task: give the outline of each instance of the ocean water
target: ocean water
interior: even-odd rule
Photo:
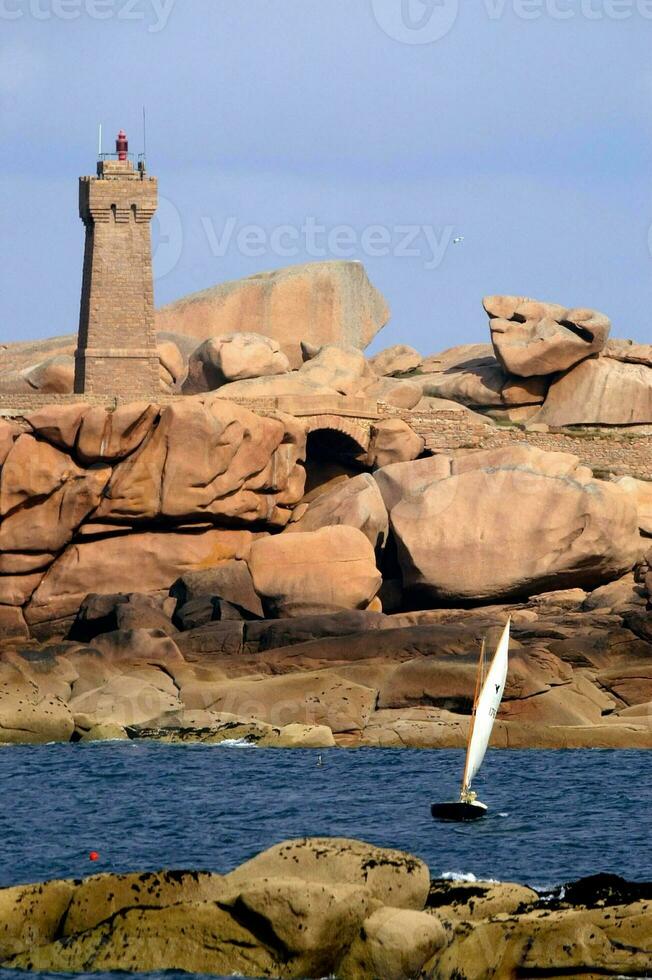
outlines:
[[[598,872],[612,872],[634,880],[652,880],[652,850],[649,846],[649,815],[652,805],[652,752],[613,750],[549,751],[490,751],[474,788],[490,807],[488,818],[475,824],[440,824],[430,818],[430,803],[456,797],[464,752],[372,749],[323,751],[323,766],[317,766],[318,752],[265,750],[241,746],[177,746],[140,742],[119,743],[5,748],[0,751],[0,886],[107,871],[155,870],[165,868],[227,871],[278,841],[304,836],[347,836],[404,849],[425,859],[433,877],[465,875],[526,883],[540,889]],[[101,855],[96,864],[88,861],[91,850]],[[0,980],[17,976],[0,970]]]

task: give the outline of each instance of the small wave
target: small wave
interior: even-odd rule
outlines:
[[[239,748],[255,748],[256,744],[244,738],[239,739],[226,739],[219,742],[213,743],[216,747]]]
[[[439,879],[457,882],[489,884],[495,884],[499,883],[498,879],[479,878],[474,874],[470,872],[466,873],[462,872],[455,872],[449,871],[447,872],[443,872],[439,875]]]
[[[121,738],[105,738],[98,740],[88,741],[80,743],[84,748],[101,747],[108,744],[113,745],[131,745],[135,744],[136,740]],[[47,743],[53,745],[62,743]]]
[[[566,889],[564,885],[536,885],[538,886],[533,886],[535,891],[539,894],[539,897],[542,902],[563,901],[565,899]]]

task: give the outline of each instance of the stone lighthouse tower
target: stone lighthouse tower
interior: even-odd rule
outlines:
[[[79,211],[86,230],[78,344],[76,354],[75,393],[112,396],[134,400],[153,397],[159,389],[159,367],[154,326],[153,284],[150,224],[157,207],[157,179],[147,176],[144,160],[135,168],[124,131],[120,131],[116,143],[116,155],[101,156],[97,168],[97,176],[79,178]]]

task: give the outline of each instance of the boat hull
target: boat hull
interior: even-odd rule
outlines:
[[[473,821],[483,818],[487,812],[487,806],[479,801],[471,802],[457,801],[437,804],[433,803],[431,807],[431,812],[434,819],[446,821],[464,822]]]

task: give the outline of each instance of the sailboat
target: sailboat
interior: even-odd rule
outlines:
[[[494,723],[502,700],[507,676],[511,617],[505,627],[488,670],[485,676],[485,643],[483,642],[477,674],[473,710],[460,796],[458,801],[437,804],[433,803],[431,808],[432,816],[438,820],[466,821],[479,819],[486,814],[488,807],[477,799],[476,793],[471,790],[472,783],[482,764],[486,753]]]

